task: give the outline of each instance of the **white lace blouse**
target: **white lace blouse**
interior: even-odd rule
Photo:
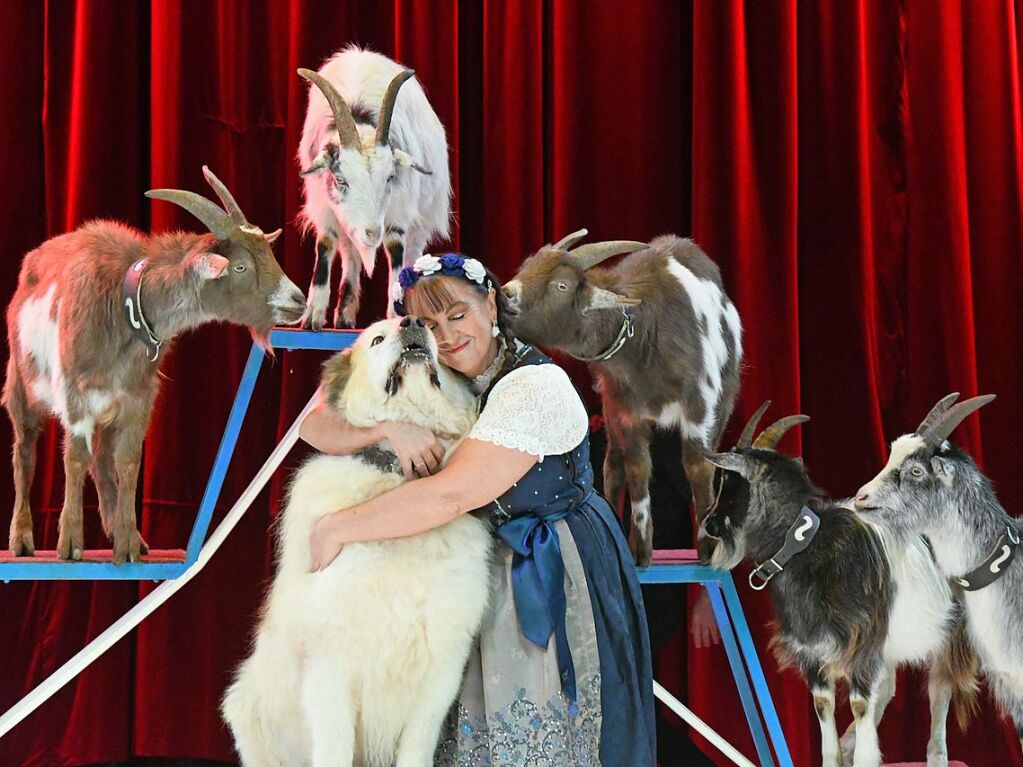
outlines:
[[[569,452],[583,440],[588,430],[588,418],[584,405],[565,371],[554,364],[525,365],[510,372],[494,386],[478,419],[467,437],[528,453],[542,459],[548,455],[559,455]]]

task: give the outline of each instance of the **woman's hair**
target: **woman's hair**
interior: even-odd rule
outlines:
[[[485,277],[482,283],[450,275],[449,279],[459,280],[470,287],[479,294],[481,300],[486,298],[490,291],[494,290],[497,313],[497,322],[501,337],[505,342],[505,367],[513,361],[515,348],[515,338],[511,328],[511,319],[514,315],[510,302],[501,290],[499,281],[489,269],[485,267]],[[447,281],[439,278],[445,276],[440,272],[430,275],[424,275],[410,288],[405,292],[403,302],[409,308],[408,313],[415,314],[408,305],[414,301],[419,308],[435,313],[443,312],[457,300]]]

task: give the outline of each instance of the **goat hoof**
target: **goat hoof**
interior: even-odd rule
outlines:
[[[310,310],[308,307],[298,322],[303,330],[310,330],[317,332],[323,328],[325,320],[325,311]]]
[[[637,567],[650,567],[652,556],[652,548],[651,544],[641,539],[634,528],[629,537],[629,545],[630,551],[633,555],[634,561]]]
[[[141,556],[143,552],[143,546],[148,552],[148,546],[145,546],[144,542],[140,535],[137,531],[133,531],[128,537],[128,541],[115,541],[113,556],[114,564],[119,565],[130,561],[134,563],[141,562]]]
[[[30,557],[34,556],[34,545],[32,531],[28,531],[20,534],[12,533],[9,542],[9,547],[11,555],[15,557]]]
[[[335,329],[352,329],[356,327],[356,324],[354,320],[349,320],[343,317],[335,317],[334,323],[333,325]]]
[[[82,558],[84,546],[81,540],[75,540],[76,536],[66,536],[61,534],[58,541],[57,551],[57,555],[59,559],[67,561],[80,561]]]

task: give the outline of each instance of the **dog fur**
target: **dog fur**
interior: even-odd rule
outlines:
[[[377,450],[375,461],[362,455],[313,457],[300,468],[291,486],[279,530],[278,571],[265,603],[251,655],[242,663],[221,707],[245,767],[319,767],[349,765],[416,767],[431,766],[442,723],[459,689],[467,659],[485,611],[490,590],[491,533],[486,523],[469,514],[424,534],[399,539],[346,545],[336,560],[320,572],[310,572],[309,536],[316,520],[327,513],[363,502],[403,483],[401,472],[385,468]],[[361,427],[385,420],[407,421],[443,433],[465,435],[476,418],[477,406],[463,379],[437,364],[437,350],[431,334],[416,321],[383,320],[367,328],[350,351],[336,356],[325,364],[322,390],[329,405],[342,409],[350,422]]]

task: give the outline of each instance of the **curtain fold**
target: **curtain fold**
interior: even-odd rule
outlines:
[[[249,218],[266,230],[285,228],[275,252],[291,278],[304,288],[311,278],[314,242],[296,227],[302,192],[295,158],[308,91],[295,68],[314,67],[349,42],[367,45],[414,68],[448,132],[455,211],[451,239],[435,248],[462,248],[508,279],[529,252],[581,226],[597,238],[648,238],[668,232],[692,237],[717,261],[744,321],[746,356],[741,395],[724,447],[763,400],[774,400],[768,417],[803,411],[814,419],[781,446],[803,454],[817,484],[836,497],[850,495],[883,464],[889,440],[915,426],[933,402],[949,391],[998,393],[1000,399],[958,430],[956,439],[982,461],[1010,512],[1023,503],[1023,475],[1015,469],[1015,430],[1023,419],[1023,348],[1018,333],[1023,324],[1023,122],[1020,92],[1021,9],[1018,2],[835,1],[648,0],[630,5],[572,0],[325,2],[317,0],[115,3],[103,0],[6,3],[0,10],[0,63],[10,75],[0,83],[1,214],[7,225],[0,249],[0,296],[12,295],[22,255],[40,242],[98,216],[119,219],[141,228],[198,230],[201,225],[178,207],[142,197],[151,186],[178,187],[212,195],[200,168],[206,163],[231,189]],[[289,475],[307,452],[299,447],[203,575],[0,742],[0,765],[78,765],[165,755],[233,761],[233,749],[216,707],[244,653],[272,566],[271,528]],[[140,528],[155,548],[185,546],[250,345],[244,329],[212,325],[183,336],[170,356],[146,444],[139,491]],[[0,586],[0,708],[5,710],[153,587],[134,583],[14,583]],[[654,596],[659,679],[750,755],[753,751],[722,650],[686,648],[679,601]],[[230,507],[315,388],[323,354],[280,351],[263,369],[213,523]],[[780,671],[768,651],[770,599],[747,589],[739,568],[740,592],[796,764],[819,759],[818,730],[808,691],[793,671]],[[924,753],[929,723],[922,673],[905,673],[880,734],[887,760],[918,760]],[[979,716],[965,735],[949,726],[950,754],[976,765],[1023,765],[1015,736],[986,696]],[[63,492],[60,430],[51,426],[40,443],[33,497],[37,546],[53,549]],[[363,284],[363,323],[385,310],[386,269]],[[104,547],[91,486],[87,490],[86,545]],[[600,407],[584,366],[568,360],[567,367],[592,411]],[[677,530],[680,509],[662,507],[660,531]],[[10,469],[0,471],[0,498],[13,498]],[[5,417],[0,442],[11,444]]]

